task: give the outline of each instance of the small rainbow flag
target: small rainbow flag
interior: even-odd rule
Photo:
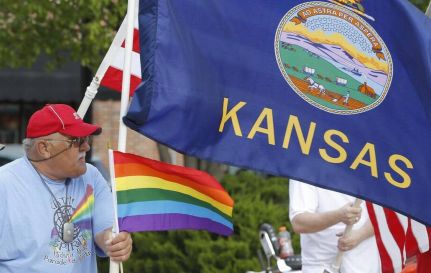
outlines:
[[[68,222],[71,223],[78,223],[80,222],[89,220],[91,216],[91,211],[93,207],[94,203],[94,199],[93,188],[89,185],[87,185],[86,192],[84,196],[79,203],[76,208],[74,212],[70,218]]]
[[[215,179],[207,173],[193,169],[173,165],[125,153],[114,151],[113,154],[118,207],[118,217],[120,230],[129,232],[146,231],[155,231],[185,229],[205,230],[226,236],[233,234],[232,213],[234,203],[231,197]]]

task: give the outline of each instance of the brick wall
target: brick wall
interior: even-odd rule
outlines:
[[[93,157],[101,160],[105,167],[108,169],[108,148],[109,146],[116,151],[118,144],[118,130],[119,124],[120,102],[115,100],[99,101],[95,100],[92,104],[93,123],[100,125],[103,129],[102,134],[94,138],[92,147]],[[167,149],[148,138],[128,128],[127,129],[127,139],[126,152],[131,153],[150,158],[167,162],[171,162],[171,158]],[[176,159],[176,164],[180,165],[184,165],[184,160],[182,154],[175,153]]]
[[[216,163],[198,159],[194,157],[185,157],[181,154],[174,152],[175,162],[172,161],[172,150],[167,149],[167,147],[157,143],[146,137],[132,130],[127,128],[127,141],[126,152],[165,162],[174,163],[178,165],[185,166],[205,171],[220,179],[228,170],[228,166],[223,164]],[[120,101],[114,100],[95,100],[92,104],[93,123],[100,125],[103,129],[102,134],[94,138],[92,147],[93,151],[93,158],[100,159],[107,170],[109,170],[108,159],[108,144],[115,150],[117,149],[118,141],[119,114],[120,110]]]

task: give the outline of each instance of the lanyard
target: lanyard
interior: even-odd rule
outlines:
[[[61,213],[61,215],[63,222],[62,228],[60,236],[62,240],[66,243],[71,243],[74,239],[74,228],[75,230],[74,224],[69,222],[71,216],[65,213]],[[61,205],[49,187],[46,180],[43,177],[33,165],[31,164],[40,178],[42,183],[48,191],[50,194],[53,200],[59,209]],[[70,182],[70,178],[67,178],[65,182],[66,190],[65,200],[65,204],[67,207],[68,197],[68,187]]]

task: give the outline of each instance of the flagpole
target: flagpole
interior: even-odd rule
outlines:
[[[121,102],[120,111],[118,143],[118,150],[124,153],[126,149],[127,133],[127,128],[123,122],[122,119],[126,114],[129,102],[130,85],[131,65],[131,60],[133,40],[135,6],[136,0],[128,0],[127,16],[127,23],[125,44],[124,61],[122,84]],[[110,264],[110,273],[118,273],[120,270],[120,263],[114,262],[111,259]],[[114,238],[119,231],[118,222],[118,217],[115,217],[115,224],[113,228],[113,234]],[[112,192],[113,196],[116,196],[116,183],[114,178],[111,182],[112,182]],[[115,201],[114,210],[114,214],[117,215],[117,205]]]
[[[101,63],[95,75],[90,84],[87,88],[83,99],[79,107],[77,113],[83,119],[90,105],[98,92],[98,87],[99,89],[101,79],[102,79],[109,67],[119,47],[120,47],[125,35],[124,34],[126,26],[126,16],[115,36],[115,37]]]
[[[344,252],[339,250],[333,264],[329,267],[331,268],[324,268],[326,269],[322,272],[325,273],[338,273],[340,269],[342,262],[344,254]],[[344,232],[342,236],[345,237],[349,236],[353,228],[353,224],[349,224],[351,225],[346,225]],[[356,198],[352,207],[359,208],[363,200]]]
[[[77,114],[83,119],[89,107],[96,95],[97,94],[100,83],[96,77],[94,77],[92,81],[88,87],[87,88],[83,99],[78,109]]]
[[[112,193],[116,193],[115,173],[114,162],[113,150],[112,149],[108,149],[109,166],[110,176],[111,185]],[[114,210],[114,225],[113,230],[118,231],[119,229],[118,217],[117,202],[117,195],[113,194],[113,198],[112,198]],[[110,264],[110,268],[109,272],[112,273],[116,272],[115,273],[119,272],[119,268],[118,265],[120,265],[116,262],[112,262],[111,260]]]
[[[118,151],[125,152],[126,148],[127,128],[123,122],[122,119],[126,114],[129,102],[130,86],[131,64],[131,60],[133,40],[134,23],[135,5],[135,0],[128,0],[127,20],[127,24],[125,44],[125,51],[124,66],[122,84],[121,104],[120,111],[119,129],[118,144]]]

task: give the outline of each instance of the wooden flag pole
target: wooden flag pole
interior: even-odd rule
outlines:
[[[327,269],[325,269],[323,273],[338,273],[340,269],[342,263],[344,252],[339,250],[333,264],[332,263],[331,268]],[[346,225],[344,232],[343,237],[347,236],[351,233],[353,226],[353,224],[349,225]],[[354,202],[353,207],[357,208],[360,207],[361,204],[363,200],[356,198]]]

